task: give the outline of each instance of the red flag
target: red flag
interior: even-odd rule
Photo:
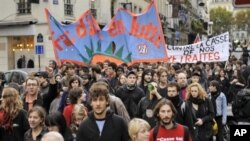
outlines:
[[[200,39],[199,32],[196,36],[195,41],[194,39],[194,43],[202,42],[201,41],[201,37]]]

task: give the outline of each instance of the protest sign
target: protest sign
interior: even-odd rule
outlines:
[[[176,46],[166,45],[166,49],[168,53],[168,61],[171,63],[196,63],[197,61],[208,62],[212,62],[227,61],[229,57],[229,43],[230,45],[229,38],[229,33],[227,32],[220,35],[216,36],[195,44],[193,44],[182,46]]]

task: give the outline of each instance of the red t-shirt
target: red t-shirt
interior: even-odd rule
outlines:
[[[63,114],[65,118],[67,125],[67,127],[70,127],[72,116],[72,114],[74,106],[73,104],[70,104],[66,106],[63,111]]]
[[[176,123],[174,128],[170,129],[166,129],[162,126],[160,126],[158,132],[156,136],[156,141],[186,141],[184,139],[185,134],[184,136],[184,126]],[[150,141],[155,141],[153,138],[153,135],[154,129],[155,128],[151,129],[150,134]],[[189,141],[192,141],[190,134],[188,132],[189,136]]]

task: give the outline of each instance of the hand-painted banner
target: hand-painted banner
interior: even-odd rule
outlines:
[[[62,25],[49,13],[47,9],[45,10],[47,17],[48,21],[50,30],[52,36],[52,40],[54,48],[54,50],[57,61],[61,62],[66,61],[70,61],[75,63],[80,64],[90,63],[92,58],[93,54],[94,47],[97,47],[97,44],[99,40],[99,34],[100,30],[98,25],[92,16],[90,11],[85,12],[75,23],[68,25]]]
[[[210,62],[227,61],[229,57],[229,43],[230,45],[229,38],[229,33],[227,32],[212,38],[208,38],[208,39],[195,44],[193,44],[182,46],[172,46],[168,45],[167,44],[166,49],[168,53],[168,61],[171,63],[195,63],[198,61],[206,62]]]
[[[119,63],[125,62],[128,63],[140,62],[144,61],[151,62],[162,61],[167,60],[167,54],[166,54],[164,37],[162,32],[161,23],[155,6],[155,2],[153,1],[144,13],[139,15],[135,15],[123,9],[119,9],[111,21],[101,30],[92,15],[90,11],[85,12],[76,22],[69,25],[62,25],[45,9],[52,37],[56,59],[60,62],[65,61],[69,61],[81,64],[87,64],[107,59]]]

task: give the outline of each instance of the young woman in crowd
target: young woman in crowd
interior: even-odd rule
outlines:
[[[214,111],[212,102],[210,100],[207,95],[205,91],[199,83],[193,83],[189,85],[187,91],[187,102],[193,114],[193,119],[195,126],[195,135],[194,140],[197,141],[212,141],[212,123],[214,116]]]
[[[54,112],[56,113],[52,113],[46,116],[45,123],[45,124],[49,131],[56,131],[60,133],[64,138],[65,141],[73,141],[74,137],[73,137],[72,133],[68,127],[67,127],[65,118],[64,117],[60,112]]]
[[[124,86],[126,83],[126,76],[123,72],[123,74],[120,74],[118,78],[118,82],[116,86],[115,91],[116,93],[116,90],[120,87]]]
[[[76,134],[80,125],[81,122],[87,117],[87,113],[86,108],[83,104],[76,104],[74,107],[72,114],[72,118],[70,128],[73,133],[73,135],[76,139]]]
[[[42,107],[38,106],[34,106],[28,113],[28,120],[30,127],[30,129],[25,133],[24,137],[24,141],[41,141],[42,136],[46,133],[48,132],[48,131],[44,124],[46,115],[45,111]]]
[[[226,77],[226,74],[224,69],[221,69],[219,72],[219,78],[215,79],[219,82],[221,90],[221,92],[223,92],[228,98],[228,92],[230,85],[229,79]]]
[[[73,109],[76,104],[81,104],[84,99],[83,92],[82,88],[78,87],[74,87],[76,88],[72,88],[69,92],[69,99],[70,103],[64,108],[63,113],[64,116],[68,127],[70,126],[72,119],[72,113]]]
[[[151,69],[145,69],[142,74],[142,78],[140,86],[141,90],[142,88],[145,94],[146,94],[147,90],[147,87],[148,83],[152,82],[153,81],[154,71]]]
[[[131,120],[128,125],[128,129],[129,135],[132,141],[149,141],[149,132],[151,128],[149,124],[144,120],[139,118],[135,118]]]
[[[218,132],[216,136],[216,141],[223,141],[224,130],[224,125],[226,125],[227,121],[227,100],[225,95],[221,90],[221,85],[218,81],[214,80],[210,82],[209,87],[210,94],[209,95],[213,104],[215,115],[215,119],[217,123],[218,127]]]
[[[62,95],[59,107],[59,111],[63,112],[65,106],[69,104],[70,100],[69,102],[69,92],[72,88],[81,87],[82,85],[82,83],[79,77],[73,76],[75,77],[72,77],[69,81],[69,87],[67,91],[64,91],[63,95]]]
[[[21,101],[20,96],[16,89],[8,87],[7,87],[3,89],[1,100],[0,111],[0,141],[23,141],[23,137],[25,132],[29,129],[29,124],[27,118],[27,113],[23,108],[22,99]]]

